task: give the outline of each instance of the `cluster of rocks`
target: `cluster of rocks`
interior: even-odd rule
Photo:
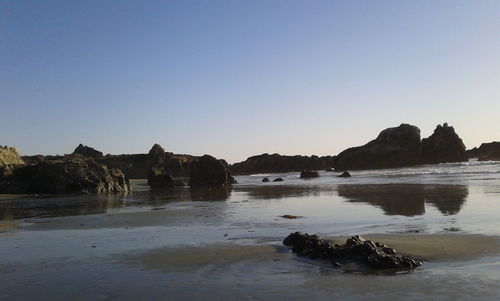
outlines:
[[[284,181],[283,178],[279,177],[274,179],[273,178],[272,182],[282,182]],[[270,179],[267,177],[266,177],[262,179],[262,182],[265,183],[270,182]]]
[[[421,164],[432,164],[450,162],[460,162],[468,160],[465,146],[460,138],[455,132],[454,128],[446,124],[438,125],[433,134],[429,137],[421,140],[420,135],[420,130],[415,126],[407,124],[402,124],[397,127],[387,129],[381,132],[376,139],[369,142],[363,146],[350,148],[342,152],[336,157],[334,165],[335,169],[340,170],[351,170],[370,169],[391,168],[416,165]]]
[[[310,235],[306,233],[294,232],[284,239],[283,244],[292,247],[293,252],[300,256],[316,259],[330,260],[335,267],[340,267],[347,263],[354,262],[365,265],[371,268],[382,269],[412,269],[421,265],[422,261],[408,257],[396,252],[396,250],[385,245],[370,240],[366,240],[360,236],[354,236],[348,239],[344,245],[339,245],[329,240],[321,239],[316,235]]]
[[[316,178],[320,176],[318,172],[317,171],[307,170],[302,170],[300,174],[300,178]]]

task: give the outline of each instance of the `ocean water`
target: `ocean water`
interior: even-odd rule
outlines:
[[[335,298],[350,300],[380,300],[389,298],[423,300],[497,300],[500,296],[500,256],[500,162],[466,162],[372,171],[352,171],[352,178],[339,178],[337,173],[320,171],[320,178],[300,179],[298,173],[237,176],[238,184],[229,189],[178,189],[174,191],[153,191],[141,180],[133,181],[134,192],[127,194],[47,196],[24,196],[0,195],[0,300],[226,300],[242,299],[249,300],[328,300]],[[412,239],[417,242],[412,248],[428,257],[422,267],[413,271],[393,274],[355,273],[297,257],[281,245],[281,241],[293,231],[316,233],[323,237],[337,237],[357,234]],[[262,177],[283,178],[284,182],[262,183]],[[430,241],[436,248],[417,250]],[[296,219],[282,218],[286,214],[295,215]]]

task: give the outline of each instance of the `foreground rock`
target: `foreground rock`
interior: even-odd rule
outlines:
[[[92,193],[109,192],[130,191],[130,186],[129,181],[121,171],[117,169],[111,169],[93,159],[77,155],[72,155],[58,161],[49,161],[17,168],[9,175],[0,180],[0,193],[32,193],[36,194],[41,193],[51,194],[68,193]]]
[[[84,144],[79,144],[75,150],[74,150],[73,154],[77,154],[90,157],[97,158],[101,158],[103,157],[103,153],[91,147],[83,145]]]
[[[226,167],[223,161],[217,159],[209,155],[205,155],[201,157],[191,165],[190,174],[190,187],[204,187],[227,186],[231,184],[235,180],[232,177],[230,171]]]
[[[345,263],[354,261],[372,268],[381,269],[412,269],[421,265],[421,261],[404,256],[398,253],[394,249],[382,244],[370,240],[366,240],[360,236],[354,236],[348,239],[344,245],[339,245],[327,240],[321,239],[316,235],[310,235],[306,233],[296,232],[290,234],[283,242],[284,245],[292,247],[292,251],[300,256],[307,257],[314,259],[323,259],[330,260],[334,266],[340,267]]]
[[[316,171],[307,170],[303,170],[300,175],[300,178],[316,178],[320,176],[318,172]]]
[[[438,125],[431,136],[422,140],[422,159],[423,163],[434,164],[448,162],[463,162],[469,160],[466,152],[466,148],[462,140],[456,133],[453,127],[448,125],[446,122],[442,125]]]
[[[496,161],[500,160],[500,142],[493,142],[489,143],[482,143],[478,149],[477,147],[467,151],[467,154],[469,158],[476,158],[481,161]]]
[[[247,174],[270,173],[299,172],[303,170],[324,170],[333,167],[334,157],[330,156],[319,157],[317,156],[289,156],[277,154],[268,154],[264,154],[250,157],[245,161],[233,164],[230,168],[233,174]]]

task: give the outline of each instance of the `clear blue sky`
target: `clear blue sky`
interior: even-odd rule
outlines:
[[[198,155],[206,153],[235,162],[263,152],[289,154],[336,154],[345,148],[362,144],[375,137],[383,129],[405,122],[420,126],[423,136],[428,136],[438,123],[447,122],[454,126],[468,147],[500,139],[500,1],[250,1],[0,1],[0,145],[16,146],[24,154],[70,153],[81,142],[111,154],[147,152],[156,141],[170,151]]]

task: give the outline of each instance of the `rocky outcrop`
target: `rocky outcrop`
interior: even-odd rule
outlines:
[[[290,234],[283,242],[284,245],[292,247],[292,251],[300,256],[318,259],[330,260],[335,267],[341,267],[347,263],[353,262],[377,269],[414,269],[423,263],[419,260],[404,256],[396,252],[396,250],[385,245],[370,240],[366,240],[360,236],[354,236],[348,239],[344,245],[335,244],[331,241],[321,239],[316,235],[304,234],[300,232],[296,232]]]
[[[476,158],[481,161],[496,161],[500,160],[500,142],[493,142],[489,143],[482,143],[478,149],[477,147],[467,151],[467,154],[469,158]]]
[[[58,161],[49,161],[17,168],[9,175],[0,180],[0,193],[44,193],[48,194],[71,193],[92,193],[109,192],[130,191],[129,181],[123,173],[117,169],[111,169],[94,159],[78,155],[72,155]]]
[[[371,169],[388,168],[414,165],[419,163],[420,155],[420,130],[415,126],[407,124],[401,124],[400,126],[386,129],[380,133],[376,139],[369,142],[363,146],[350,148],[340,153],[337,157],[334,166],[336,170],[348,170]]]
[[[215,158],[209,155],[204,155],[197,160],[192,163],[190,171],[190,187],[208,187],[223,186],[227,186],[231,184],[231,174],[222,161]]]
[[[320,176],[318,172],[316,171],[307,170],[303,170],[302,172],[301,170],[300,178],[316,178]]]
[[[442,126],[438,125],[431,136],[422,140],[422,163],[434,164],[448,162],[460,162],[467,161],[468,157],[466,152],[466,148],[462,140],[456,133],[453,127],[448,125],[446,122]]]
[[[162,170],[166,170],[171,177],[188,177],[189,175],[191,163],[198,158],[193,156],[180,154],[175,154],[170,152],[166,152],[159,144],[155,144],[147,154],[135,154],[113,155],[108,155],[103,158],[101,162],[113,168],[117,168],[123,171],[129,178],[136,179],[147,179],[152,168],[156,168]]]
[[[97,158],[101,158],[103,157],[103,153],[91,147],[83,145],[84,144],[79,144],[75,149],[73,153],[73,154],[77,154],[90,157]]]
[[[14,169],[25,164],[16,148],[4,146],[0,146],[0,178],[10,175]]]
[[[12,147],[2,146],[0,146],[0,166],[11,166],[22,165],[25,164],[16,148]]]
[[[303,170],[324,170],[333,167],[334,157],[330,156],[319,157],[317,156],[288,156],[277,154],[269,154],[265,153],[265,154],[254,156],[249,158],[245,161],[233,164],[230,168],[233,174],[246,174],[269,173],[299,172]]]

